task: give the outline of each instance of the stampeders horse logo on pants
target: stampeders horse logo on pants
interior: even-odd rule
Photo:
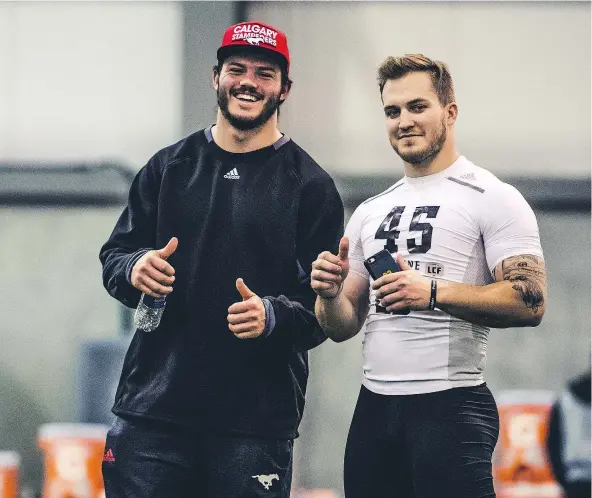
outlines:
[[[254,478],[258,480],[265,488],[267,490],[272,486],[273,482],[274,479],[279,481],[279,477],[278,474],[272,474],[270,475],[261,475],[251,476]]]

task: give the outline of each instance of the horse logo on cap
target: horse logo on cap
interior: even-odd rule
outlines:
[[[256,36],[252,37],[246,38],[246,40],[249,44],[257,46],[262,42],[264,42],[264,38],[260,36]]]

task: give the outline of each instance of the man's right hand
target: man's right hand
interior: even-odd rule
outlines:
[[[339,246],[339,252],[337,256],[327,251],[322,252],[312,264],[311,281],[311,287],[320,297],[328,299],[336,298],[341,292],[345,280],[349,271],[349,261],[348,256],[349,246],[349,242],[348,238],[344,236],[341,240]]]
[[[131,274],[131,284],[137,289],[155,298],[165,296],[173,291],[172,284],[175,279],[175,270],[166,260],[172,255],[177,248],[178,244],[178,239],[173,236],[164,248],[157,250],[150,250],[139,259],[133,267]]]

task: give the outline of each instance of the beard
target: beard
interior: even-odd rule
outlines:
[[[272,95],[265,103],[260,113],[253,118],[246,118],[233,115],[229,110],[229,97],[225,90],[219,87],[217,94],[217,103],[223,115],[230,124],[235,128],[242,131],[252,130],[259,127],[267,122],[277,110],[281,104],[279,93],[276,95]]]
[[[393,144],[392,146],[396,153],[400,156],[402,160],[408,163],[417,165],[419,164],[426,163],[440,152],[447,138],[447,131],[444,118],[435,138],[425,149],[411,152],[401,152],[397,146]]]

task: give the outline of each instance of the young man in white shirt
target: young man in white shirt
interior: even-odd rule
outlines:
[[[326,334],[337,343],[358,334],[365,322],[363,381],[348,438],[345,457],[344,478],[346,498],[468,498],[495,497],[490,461],[498,437],[499,423],[496,404],[483,379],[489,329],[539,325],[546,307],[546,273],[535,214],[518,191],[458,153],[453,129],[458,115],[452,79],[446,65],[419,54],[387,58],[377,72],[390,144],[404,162],[405,177],[388,190],[362,203],[352,215],[337,255],[324,251],[313,264],[311,284],[317,294],[316,315]],[[402,269],[372,281],[363,261],[384,248],[390,252]]]

